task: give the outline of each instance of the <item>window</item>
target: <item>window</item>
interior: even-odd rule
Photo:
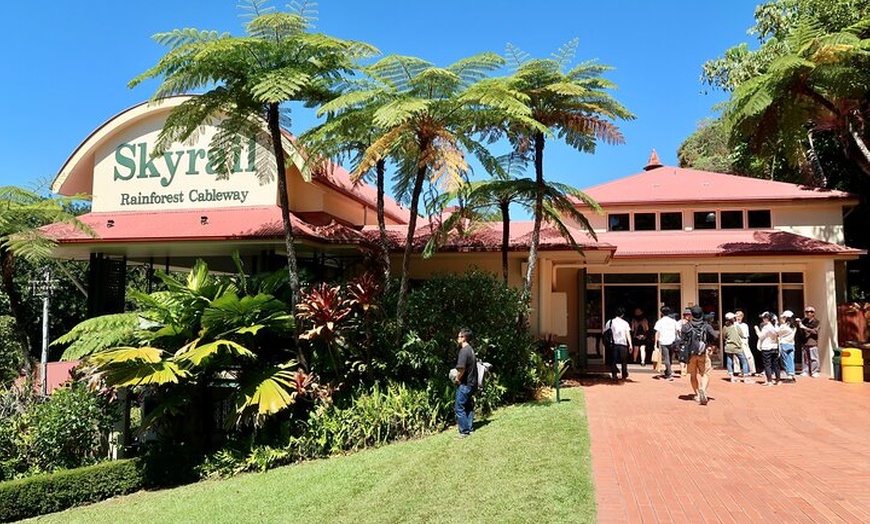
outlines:
[[[716,229],[716,215],[715,211],[698,211],[694,213],[694,229]]]
[[[722,229],[743,229],[743,210],[730,210],[728,211],[721,211],[720,216]]]
[[[652,273],[654,274],[604,274],[604,280],[605,284],[654,284],[658,283],[658,274]]]
[[[629,213],[623,214],[610,214],[608,217],[608,231],[630,231]]]
[[[682,212],[662,212],[660,215],[660,230],[683,230],[682,216]]]
[[[656,229],[656,222],[655,213],[634,213],[634,231],[652,231]]]
[[[772,224],[770,210],[748,210],[748,228],[770,228]]]

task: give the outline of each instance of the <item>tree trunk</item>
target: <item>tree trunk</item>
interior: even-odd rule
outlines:
[[[861,158],[856,159],[856,163],[861,170],[867,175],[870,176],[870,150],[859,132],[855,128],[850,119],[848,121],[848,131],[853,141],[855,146],[861,154]]]
[[[386,229],[384,213],[384,196],[385,160],[382,159],[377,162],[376,167],[377,203],[377,216],[379,231],[379,243],[381,262],[383,265],[384,291],[389,291],[391,267],[390,261],[389,246],[386,233]]]
[[[535,269],[537,261],[537,256],[543,212],[544,179],[543,178],[543,154],[545,138],[542,132],[537,132],[534,137],[534,145],[535,153],[534,158],[536,178],[536,184],[534,210],[534,223],[529,254],[527,273],[525,277],[522,298],[526,304],[530,304],[531,291]]]
[[[510,218],[509,207],[510,203],[508,200],[504,200],[498,203],[501,211],[503,227],[501,252],[503,280],[506,286],[508,283],[508,248],[510,241]]]
[[[282,217],[290,287],[291,291],[291,311],[295,313],[295,307],[299,299],[299,281],[294,242],[294,235],[290,215],[289,197],[288,197],[285,159],[279,122],[279,104],[271,103],[268,108],[267,120],[276,161],[279,201]],[[298,327],[295,334],[298,341]]]
[[[413,186],[410,211],[411,213],[406,239],[406,243],[403,255],[400,286],[399,294],[397,304],[397,319],[400,333],[403,329],[407,305],[407,298],[409,282],[410,259],[413,248],[413,242],[417,219],[417,208],[426,174],[427,166],[418,167]]]
[[[23,307],[22,299],[14,283],[14,255],[6,248],[0,247],[0,267],[2,267],[2,276],[3,286],[9,300],[10,310],[15,326],[15,331],[22,346],[22,361],[23,371],[29,376],[32,370],[30,354],[30,344],[26,333],[23,327],[26,323],[25,315]]]

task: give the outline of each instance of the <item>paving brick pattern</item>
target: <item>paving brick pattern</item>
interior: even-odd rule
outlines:
[[[724,371],[714,371],[706,407],[693,401],[688,377],[669,382],[654,378],[650,369],[631,365],[629,382],[613,383],[606,378],[581,380],[587,397],[593,469],[597,494],[598,516],[601,523],[827,523],[870,523],[870,383],[846,384],[824,378],[798,378],[798,382],[774,387],[728,382]]]

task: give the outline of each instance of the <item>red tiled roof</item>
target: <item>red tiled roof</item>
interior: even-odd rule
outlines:
[[[813,239],[792,233],[778,230],[717,230],[709,231],[608,232],[598,234],[599,241],[617,246],[613,259],[641,258],[710,257],[775,255],[799,255],[803,256],[824,255],[830,256],[837,255],[852,257],[864,254],[861,250]]]
[[[57,223],[41,228],[46,234],[64,243],[173,241],[280,238],[284,235],[280,208],[276,206],[258,206],[233,208],[166,211],[114,212],[90,213],[80,216],[80,220],[92,228],[97,236],[93,237],[66,224]],[[292,214],[291,223],[297,236],[327,243],[358,243],[364,239],[358,231],[333,221],[324,225],[313,225]]]
[[[586,189],[585,193],[603,206],[649,204],[674,204],[704,202],[745,202],[827,200],[854,200],[856,196],[845,192],[728,174],[701,171],[668,166],[662,166]]]
[[[455,231],[451,232],[446,242],[440,247],[438,251],[500,251],[502,242],[502,229],[501,222],[477,223],[461,234]],[[533,221],[511,221],[510,226],[510,243],[509,250],[514,251],[529,250],[533,226]],[[552,225],[544,224],[541,228],[539,250],[563,250],[572,249],[570,244]],[[431,237],[438,224],[435,220],[430,221],[422,217],[418,222],[418,226],[414,236],[414,249],[418,251],[422,249]],[[613,246],[595,240],[584,231],[576,229],[570,229],[575,242],[584,249],[593,250],[614,250]],[[393,249],[404,249],[407,231],[404,226],[389,226],[387,230],[388,239]],[[379,234],[377,226],[366,226],[362,233],[372,242],[376,241]]]

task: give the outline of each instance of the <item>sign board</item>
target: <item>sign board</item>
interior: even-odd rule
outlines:
[[[229,176],[219,179],[226,170],[219,162],[220,154],[209,144],[217,129],[213,126],[207,126],[189,143],[176,143],[159,155],[154,154],[156,142],[165,120],[166,112],[161,112],[149,118],[138,122],[116,134],[96,152],[94,161],[92,212],[131,211],[156,211],[274,205],[277,199],[277,185],[274,174],[274,155],[251,139],[239,138],[233,151],[227,151],[227,165],[230,171]]]

